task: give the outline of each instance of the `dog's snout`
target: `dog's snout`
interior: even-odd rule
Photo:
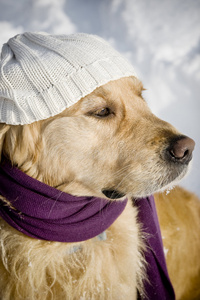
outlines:
[[[167,149],[167,157],[172,161],[182,163],[189,163],[192,157],[192,153],[194,149],[195,143],[192,139],[186,136],[178,136],[171,141],[170,145]]]

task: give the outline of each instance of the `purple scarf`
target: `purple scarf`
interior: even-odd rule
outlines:
[[[19,231],[31,237],[44,240],[63,242],[80,242],[94,237],[100,234],[108,228],[118,217],[123,211],[127,203],[127,199],[123,201],[108,201],[104,199],[93,197],[76,197],[58,190],[32,178],[10,164],[7,160],[4,160],[0,167],[0,194],[9,201],[13,208],[11,208],[2,201],[0,201],[0,215],[6,222]]]
[[[64,193],[37,180],[30,177],[16,168],[11,166],[10,162],[4,159],[0,166],[0,194],[10,201],[13,208],[11,208],[2,201],[0,201],[0,215],[6,222],[19,231],[31,237],[46,240],[64,242],[77,242],[86,240],[94,237],[100,234],[108,228],[117,218],[123,212],[128,200],[120,201],[107,201],[103,199],[92,197],[77,197]],[[173,289],[168,274],[163,249],[161,235],[155,205],[153,196],[135,200],[134,204],[138,209],[139,213],[138,218],[143,227],[144,232],[148,234],[147,241],[148,251],[144,254],[148,264],[147,273],[150,282],[145,282],[145,288],[147,296],[146,300],[174,300],[175,298]],[[141,299],[139,295],[137,299]]]
[[[153,195],[149,197],[135,200],[134,205],[138,207],[139,214],[138,215],[138,219],[142,226],[144,232],[148,234],[148,236],[146,239],[146,243],[148,248],[145,254],[145,257],[148,264],[147,269],[147,275],[149,282],[145,281],[145,289],[147,297],[142,298],[138,295],[138,300],[174,300],[175,296],[173,288],[169,278],[164,254],[163,247],[162,239],[157,215],[156,208]]]

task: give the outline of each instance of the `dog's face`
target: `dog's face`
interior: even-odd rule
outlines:
[[[99,197],[119,198],[126,194],[136,197],[142,197],[167,187],[184,176],[187,170],[194,144],[192,140],[182,137],[178,131],[171,125],[159,119],[153,115],[141,95],[143,85],[135,78],[129,77],[110,82],[96,90],[86,97],[82,98],[80,101],[57,116],[30,125],[20,126],[13,126],[7,131],[4,141],[3,151],[26,173],[44,182],[74,195],[91,195]]]

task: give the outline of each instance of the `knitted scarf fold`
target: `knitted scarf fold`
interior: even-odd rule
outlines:
[[[127,199],[120,201],[108,201],[104,199],[93,197],[78,197],[62,192],[39,181],[30,177],[15,167],[11,166],[10,162],[4,159],[0,166],[0,194],[8,200],[11,205],[11,207],[4,202],[0,200],[0,215],[6,222],[19,231],[31,237],[44,240],[63,242],[80,242],[94,237],[100,234],[108,228],[118,217],[122,213],[127,203]]]
[[[144,286],[146,294],[147,295],[142,297],[138,296],[138,300],[175,300],[174,290],[171,283],[167,269],[164,253],[162,239],[156,208],[153,196],[134,200],[134,204],[138,209],[138,221],[141,223],[143,232],[147,234],[146,240],[147,250],[145,253],[145,259],[147,263],[147,277],[149,280],[145,282]]]

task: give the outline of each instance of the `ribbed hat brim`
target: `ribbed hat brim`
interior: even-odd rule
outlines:
[[[77,102],[83,97],[89,94],[99,87],[109,82],[123,77],[136,76],[134,69],[118,52],[113,49],[103,40],[93,36],[81,34],[76,36],[76,42],[81,39],[86,39],[92,49],[92,54],[83,51],[85,58],[81,65],[80,50],[78,46],[79,53],[74,53],[75,58],[77,54],[79,60],[77,63],[66,60],[66,58],[61,57],[60,52],[56,53],[56,47],[55,43],[47,52],[47,44],[45,49],[41,42],[42,35],[38,33],[39,41],[35,47],[35,33],[31,42],[30,41],[31,33],[28,33],[29,41],[27,43],[26,36],[17,40],[18,44],[23,46],[17,48],[18,52],[22,47],[24,52],[14,53],[8,44],[5,44],[3,49],[2,72],[0,82],[0,122],[15,125],[21,125],[28,124],[54,116],[60,113],[64,110]],[[100,44],[102,48],[96,52],[105,52],[95,58],[95,48]],[[66,74],[62,74],[65,66],[60,67],[59,73],[59,64],[56,66],[56,60],[60,63],[66,63]],[[67,58],[67,51],[72,55],[69,45],[66,43],[65,55]],[[15,85],[13,76],[20,77],[15,79],[21,82],[21,87],[19,82]],[[63,41],[59,41],[58,49],[63,47]],[[16,41],[12,41],[12,48],[16,49]],[[48,35],[44,35],[43,37],[48,41]],[[42,53],[38,59],[38,51]],[[51,70],[51,61],[53,70]],[[31,60],[30,66],[28,61]]]

